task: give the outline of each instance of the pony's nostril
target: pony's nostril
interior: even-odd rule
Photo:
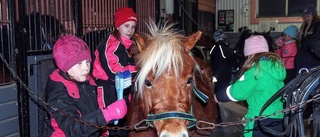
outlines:
[[[169,133],[167,131],[163,131],[163,133],[162,131],[159,137],[170,137]]]
[[[177,133],[171,133],[167,131],[166,131],[160,132],[162,133],[158,136],[161,137],[188,137],[188,132],[184,130],[185,131],[181,131]]]
[[[181,133],[180,137],[188,137],[188,135],[187,131],[185,131]]]

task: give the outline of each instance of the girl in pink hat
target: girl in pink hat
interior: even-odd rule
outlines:
[[[50,118],[47,122],[47,130],[48,136],[55,137],[78,137],[82,136],[93,137],[107,136],[109,132],[102,132],[102,130],[98,128],[79,121],[80,120],[94,124],[101,125],[106,125],[112,122],[116,119],[121,119],[126,115],[127,111],[126,101],[123,99],[115,102],[107,106],[101,103],[103,99],[101,91],[96,90],[96,83],[90,75],[90,65],[92,60],[89,47],[87,45],[82,39],[72,35],[67,35],[58,39],[53,48],[52,54],[58,68],[50,75],[45,89],[46,93],[46,100],[54,109],[47,109],[50,114]]]
[[[217,102],[240,101],[246,101],[248,105],[248,110],[246,114],[243,119],[245,121],[244,134],[245,137],[268,137],[273,135],[264,132],[259,128],[258,121],[252,120],[258,116],[259,116],[260,111],[265,103],[281,88],[285,85],[283,81],[286,75],[286,71],[282,61],[280,57],[276,54],[269,51],[268,44],[264,37],[260,35],[254,35],[245,40],[244,53],[247,59],[241,69],[239,77],[236,82],[222,89],[215,93],[215,98]],[[282,114],[270,116],[262,121],[265,125],[272,129],[280,132],[283,128],[283,120],[284,115]],[[283,110],[283,105],[282,101],[278,98],[266,108],[262,115],[268,115],[278,111]]]
[[[105,105],[107,106],[117,100],[117,96],[115,86],[115,77],[116,73],[121,73],[129,71],[132,75],[132,79],[136,73],[136,68],[134,64],[132,53],[132,46],[134,42],[132,38],[133,35],[137,26],[137,16],[133,9],[128,7],[125,7],[118,9],[114,15],[114,31],[103,40],[100,43],[95,51],[94,56],[93,71],[93,75],[96,79],[97,86],[104,91]],[[130,97],[130,94],[133,88],[127,88],[124,92],[124,97]],[[125,131],[121,131],[117,133],[113,133],[119,136],[126,136],[127,132]],[[125,125],[125,120],[120,120],[117,126],[121,126]]]

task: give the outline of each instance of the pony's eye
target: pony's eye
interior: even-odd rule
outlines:
[[[193,80],[192,76],[191,78],[189,78],[187,83],[189,86],[192,82]]]
[[[149,87],[153,86],[152,85],[149,80],[145,80],[145,85]]]

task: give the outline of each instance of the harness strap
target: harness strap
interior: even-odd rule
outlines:
[[[188,128],[194,127],[196,125],[196,121],[197,121],[194,116],[193,113],[188,113],[173,111],[169,111],[171,112],[167,112],[156,114],[149,114],[147,115],[147,119],[144,121],[148,121],[146,122],[152,127],[154,127],[152,123],[152,121],[158,120],[162,120],[176,118],[182,119],[190,121],[189,126],[188,124]],[[192,111],[192,108],[191,109]]]
[[[190,113],[181,112],[177,111],[172,111],[155,114],[147,114],[147,118],[141,121],[140,121],[138,125],[135,125],[135,128],[137,128],[136,126],[140,125],[140,122],[145,122],[152,127],[154,127],[152,121],[161,120],[177,118],[187,120],[190,122],[187,128],[191,128],[195,126],[196,126],[196,121],[198,120],[194,117],[193,113],[193,109],[191,105],[190,112]],[[198,97],[205,103],[206,103],[209,97],[203,93],[194,86],[193,87],[193,91],[197,97]]]
[[[198,98],[205,103],[207,103],[207,102],[209,98],[208,96],[203,93],[194,86],[193,87],[193,91]]]
[[[276,99],[281,95],[283,94],[283,97],[286,101],[286,107],[290,107],[298,104],[307,100],[310,94],[319,84],[320,71],[320,67],[318,67],[310,69],[310,72],[303,73],[299,74],[296,78],[291,81],[286,85],[282,88],[268,100],[262,108],[259,115],[261,116],[261,115],[266,108]],[[303,111],[302,111],[304,106],[299,106],[299,109],[291,112],[286,112],[285,115],[284,122],[285,130],[286,131],[282,132],[275,131],[269,128],[265,127],[261,121],[261,119],[258,121],[259,123],[260,128],[269,133],[274,135],[278,135],[282,136],[283,135],[298,134],[303,137],[304,137]]]
[[[170,111],[170,112],[161,113],[157,114],[148,114],[147,119],[147,121],[162,120],[174,118],[179,118],[188,120],[193,121],[195,121],[196,120],[193,115],[194,114],[190,114],[181,112],[174,111]]]

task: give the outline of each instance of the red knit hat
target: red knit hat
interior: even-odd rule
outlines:
[[[86,43],[81,39],[75,36],[71,35],[67,35],[58,39],[53,48],[52,54],[56,64],[61,71],[66,72],[72,67],[76,64],[84,60],[88,60],[91,62],[92,60],[90,50]]]
[[[114,16],[115,28],[119,27],[120,26],[126,22],[129,21],[135,21],[137,24],[137,16],[135,12],[134,12],[132,8],[127,7],[123,7],[123,8],[118,9],[115,14]]]

